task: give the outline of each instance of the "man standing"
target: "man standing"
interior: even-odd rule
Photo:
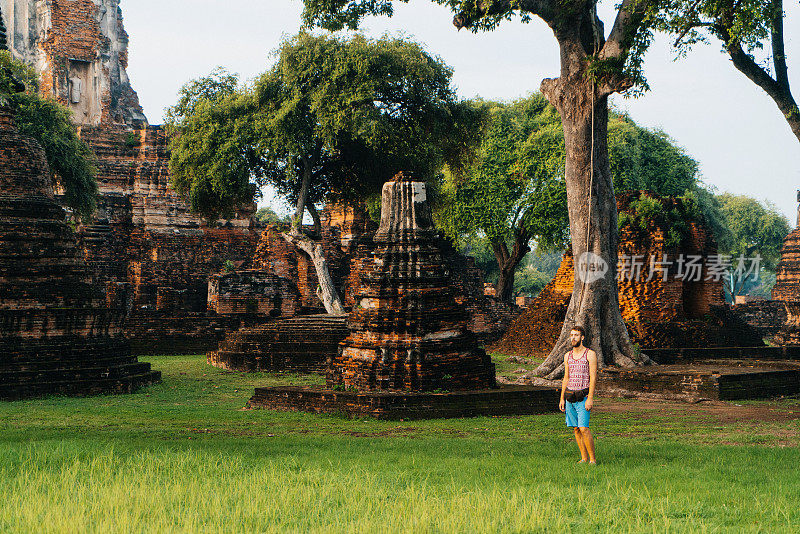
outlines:
[[[574,428],[575,438],[579,448],[581,456],[579,463],[585,463],[596,464],[594,444],[591,432],[588,427],[593,401],[597,372],[597,360],[596,353],[583,345],[586,338],[585,328],[576,324],[569,333],[573,349],[565,355],[564,360],[565,367],[559,406],[560,410],[566,413],[566,425]]]

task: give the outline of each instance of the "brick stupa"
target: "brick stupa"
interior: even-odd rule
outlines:
[[[495,387],[495,368],[489,357],[471,332],[467,330],[468,313],[456,301],[456,292],[442,257],[426,196],[425,183],[401,172],[383,187],[380,225],[374,237],[376,248],[373,254],[374,260],[362,275],[362,287],[355,292],[356,304],[349,318],[350,336],[342,343],[340,353],[327,374],[328,385],[373,390],[400,390],[413,391],[485,389]]]
[[[80,254],[75,234],[67,222],[64,210],[55,202],[52,183],[43,150],[36,142],[17,131],[8,112],[0,108],[0,326],[0,399],[13,399],[49,394],[87,394],[109,392],[127,392],[160,379],[160,373],[151,371],[149,363],[137,363],[121,333],[124,311],[109,309],[95,286]]]
[[[354,416],[369,416],[381,418],[423,418],[542,413],[557,410],[558,390],[531,386],[496,388],[495,366],[468,327],[468,312],[457,300],[457,290],[443,258],[427,201],[425,183],[403,172],[383,186],[381,221],[370,258],[361,262],[358,287],[353,290],[355,304],[348,320],[350,334],[340,345],[338,355],[327,362],[326,387],[282,387],[256,388],[249,407],[320,412],[341,412]]]

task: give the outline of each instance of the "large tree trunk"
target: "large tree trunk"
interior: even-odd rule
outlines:
[[[314,232],[317,236],[321,236],[321,226],[319,214],[313,204],[308,200],[314,162],[313,158],[303,157],[302,161],[303,165],[303,178],[298,196],[295,214],[292,219],[291,231],[282,235],[285,239],[307,254],[314,265],[318,280],[319,286],[316,293],[328,314],[339,315],[346,314],[342,301],[334,285],[330,272],[322,243],[303,233],[302,228],[302,221],[304,212],[307,208],[314,222]]]
[[[323,244],[300,232],[293,230],[282,235],[285,239],[307,254],[310,258],[315,268],[319,284],[317,291],[317,295],[322,302],[328,314],[335,315],[341,315],[346,314],[343,304],[331,278],[327,260],[324,251]]]
[[[497,261],[499,269],[498,279],[495,285],[496,295],[502,302],[513,303],[513,288],[516,268],[525,256],[530,250],[528,243],[531,237],[525,231],[515,231],[515,241],[511,253],[503,240],[492,241],[491,245]]]
[[[563,355],[570,349],[569,332],[576,323],[587,328],[588,344],[597,354],[599,366],[610,364],[631,366],[641,362],[641,358],[635,354],[619,309],[616,273],[618,237],[616,202],[608,158],[607,135],[608,107],[606,94],[598,90],[590,78],[586,76],[587,58],[578,39],[572,40],[560,38],[562,69],[560,78],[543,80],[541,91],[559,111],[562,119],[566,153],[565,175],[573,255],[575,259],[576,271],[573,292],[559,339],[546,361],[537,368],[536,374],[552,379],[563,375]],[[598,256],[608,266],[604,276],[584,284],[578,273],[578,263],[586,251]]]

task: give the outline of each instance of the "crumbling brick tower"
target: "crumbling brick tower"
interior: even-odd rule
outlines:
[[[167,138],[162,127],[149,125],[127,75],[128,53],[128,36],[124,28],[119,0],[0,0],[11,52],[17,58],[34,67],[41,77],[41,91],[69,108],[80,135],[97,155],[99,197],[97,211],[92,221],[79,227],[79,237],[86,259],[99,282],[131,283],[134,309],[149,314],[158,308],[158,294],[180,295],[180,305],[171,314],[202,313],[206,308],[207,278],[229,260],[239,264],[247,263],[253,256],[258,236],[251,228],[254,205],[243,206],[234,219],[212,226],[190,211],[189,205],[171,189],[168,161]]]
[[[459,390],[484,389],[496,386],[494,365],[467,328],[468,312],[456,302],[454,289],[439,248],[426,197],[425,183],[401,172],[383,187],[381,223],[374,237],[375,245],[372,264],[362,273],[362,286],[354,290],[356,303],[347,322],[352,333],[341,343],[340,353],[330,364],[327,380],[329,386],[342,386],[370,390],[432,391],[436,389]]]

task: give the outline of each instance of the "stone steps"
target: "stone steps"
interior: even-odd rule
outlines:
[[[327,358],[335,356],[338,350],[338,345],[349,333],[346,323],[346,316],[311,315],[277,320],[255,327],[245,328],[230,334],[221,342],[217,351],[209,352],[206,358],[209,364],[226,369],[252,372],[263,371],[324,372]]]

